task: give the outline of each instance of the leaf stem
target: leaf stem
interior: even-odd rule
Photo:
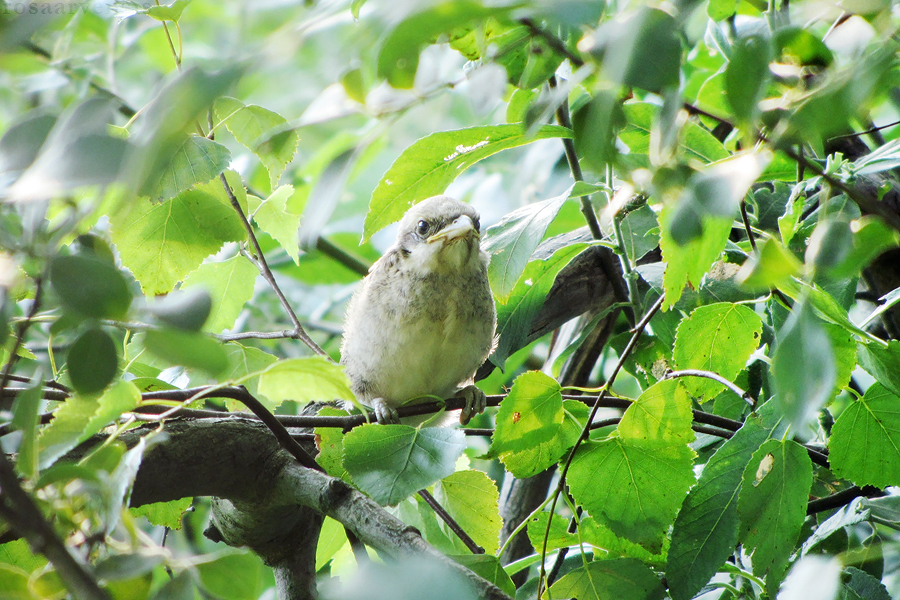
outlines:
[[[294,337],[300,340],[317,354],[328,357],[327,353],[314,341],[309,337],[283,293],[266,261],[264,254],[254,233],[252,226],[243,211],[224,173],[220,173],[219,177],[233,207],[238,214],[247,233],[255,252],[255,262],[260,272],[275,293],[294,327]]]
[[[485,549],[478,545],[440,504],[436,500],[427,489],[421,489],[417,493],[447,525],[473,554],[485,554]]]

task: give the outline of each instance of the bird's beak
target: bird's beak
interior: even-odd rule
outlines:
[[[475,238],[480,237],[471,218],[466,215],[462,215],[438,232],[426,239],[429,244],[443,240],[446,244],[473,234]]]

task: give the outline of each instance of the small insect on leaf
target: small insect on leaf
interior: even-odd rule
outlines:
[[[774,465],[775,459],[773,454],[770,453],[765,455],[761,461],[757,470],[753,484],[754,487],[758,486],[771,470]]]
[[[521,413],[518,412],[514,412],[513,415],[513,423],[518,423],[521,417]]]

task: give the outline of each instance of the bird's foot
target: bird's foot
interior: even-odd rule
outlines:
[[[465,405],[461,412],[459,421],[461,425],[466,425],[474,414],[478,414],[483,413],[487,405],[487,401],[485,393],[474,385],[469,385],[455,392],[454,397],[465,399]]]
[[[376,417],[378,423],[383,425],[390,424],[400,424],[400,418],[396,409],[389,404],[382,398],[375,398],[372,402],[372,407],[375,413]]]

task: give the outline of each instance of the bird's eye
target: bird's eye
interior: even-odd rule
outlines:
[[[474,221],[473,225],[476,232],[480,232],[480,219],[478,218],[477,217]]]
[[[429,230],[429,226],[428,222],[424,220],[420,220],[417,224],[417,228],[416,229],[417,233],[421,236],[425,236]]]

